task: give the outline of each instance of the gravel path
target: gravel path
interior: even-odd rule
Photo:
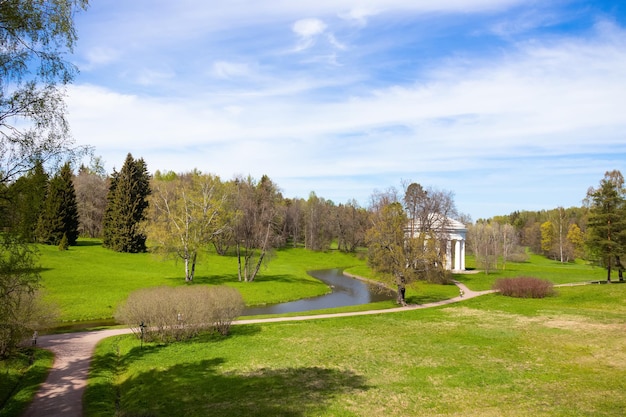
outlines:
[[[55,356],[53,366],[46,380],[42,385],[23,417],[82,417],[82,398],[84,391],[91,358],[96,344],[102,339],[117,335],[131,333],[130,329],[110,329],[110,330],[52,335],[45,335],[38,338],[38,346],[52,351]],[[470,290],[463,284],[456,282],[454,283],[464,292],[463,296],[437,302],[382,310],[290,317],[282,317],[263,319],[236,320],[233,324],[246,324],[272,322],[297,321],[351,316],[381,314],[439,306],[457,302],[492,292],[488,291],[475,292]]]

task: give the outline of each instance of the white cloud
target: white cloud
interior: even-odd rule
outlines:
[[[229,79],[245,77],[249,77],[252,73],[250,66],[246,64],[223,61],[218,61],[213,64],[213,73],[216,77],[224,79]]]
[[[97,47],[88,50],[85,56],[86,62],[81,65],[81,68],[86,71],[91,70],[94,68],[106,65],[116,61],[120,58],[120,53],[113,48],[103,47]]]
[[[292,26],[292,31],[298,36],[299,40],[298,46],[296,47],[296,51],[301,51],[309,48],[314,45],[316,37],[321,34],[326,30],[327,26],[324,22],[318,19],[310,18],[305,19],[301,19],[295,22]]]
[[[626,113],[622,112],[626,89],[626,31],[610,21],[599,22],[594,33],[568,37],[541,37],[540,33],[514,44],[505,38],[487,57],[471,48],[430,61],[427,74],[422,67],[410,67],[419,60],[409,55],[400,67],[393,62],[349,61],[348,56],[368,54],[366,42],[375,37],[365,31],[382,26],[372,21],[393,14],[441,11],[465,12],[497,10],[518,2],[479,1],[406,2],[398,0],[359,2],[321,0],[317,2],[284,2],[283,7],[262,14],[253,1],[250,10],[236,12],[226,2],[201,27],[185,22],[191,29],[172,29],[170,43],[178,44],[177,30],[191,37],[206,30],[215,32],[205,40],[215,46],[187,56],[193,61],[174,68],[186,76],[182,78],[164,64],[139,73],[126,72],[152,88],[138,88],[139,93],[125,93],[127,86],[75,84],[69,91],[70,122],[78,142],[93,145],[109,164],[120,166],[126,151],[145,158],[150,169],[188,170],[195,167],[228,178],[235,174],[269,175],[291,195],[307,196],[312,189],[321,196],[341,202],[354,197],[365,203],[363,196],[375,189],[397,184],[401,177],[457,191],[466,200],[473,193],[489,198],[481,187],[500,187],[498,200],[513,198],[507,189],[528,190],[529,199],[546,200],[556,193],[544,179],[553,175],[560,178],[559,188],[571,191],[580,184],[583,191],[595,182],[571,185],[577,177],[624,166],[622,156],[608,157],[612,152],[623,156],[626,151]],[[265,19],[269,22],[268,38],[256,39],[245,30],[222,33],[211,24],[240,27]],[[544,23],[531,19],[500,27],[501,34],[518,34]],[[301,56],[281,53],[291,41],[284,32],[297,36],[299,51],[315,47]],[[91,61],[105,64],[116,57],[97,51]],[[340,68],[327,65],[301,65],[320,61],[342,63]],[[160,85],[177,95],[154,99],[161,92]],[[396,38],[383,38],[377,49],[393,43]],[[128,44],[141,45],[145,32]],[[191,21],[203,15],[202,10],[188,15]],[[379,56],[400,60],[405,57],[384,55]],[[234,49],[228,41],[237,37]],[[298,20],[302,16],[320,16]]]

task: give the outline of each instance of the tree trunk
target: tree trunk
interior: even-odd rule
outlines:
[[[624,281],[623,272],[623,265],[622,267],[620,256],[616,256],[616,266],[618,269],[618,273],[619,281],[622,282]]]
[[[242,271],[241,258],[240,245],[237,241],[236,248],[238,263],[238,279],[240,283],[242,280]]]
[[[190,260],[188,254],[186,254],[184,259],[185,265],[185,281],[188,282],[192,279],[190,279],[189,260]]]
[[[197,256],[197,252],[194,252],[192,256],[192,260],[191,271],[190,277],[188,282],[194,281],[193,280],[195,275],[195,271]]]
[[[403,277],[397,277],[397,297],[396,301],[398,305],[406,306],[405,292],[406,292],[405,282]]]
[[[607,283],[611,283],[611,262],[609,257],[609,261],[607,267]]]

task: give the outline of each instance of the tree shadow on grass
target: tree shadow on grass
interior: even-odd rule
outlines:
[[[258,275],[254,281],[248,284],[254,285],[254,283],[269,282],[276,282],[303,285],[320,285],[317,282],[304,280],[301,278],[296,277],[292,275],[282,274],[276,274],[272,275]],[[218,275],[194,276],[194,284],[203,284],[222,285],[228,283],[238,282],[238,278],[237,274],[222,274]],[[180,278],[176,278],[176,280],[180,280]]]
[[[164,369],[160,368],[137,374],[123,382],[119,387],[120,397],[120,411],[128,415],[173,415],[202,416],[209,415],[232,416],[300,416],[322,413],[334,397],[352,391],[367,389],[364,378],[351,372],[319,367],[292,367],[273,369],[263,368],[248,372],[220,372],[218,368],[224,361],[221,357],[194,362],[175,365]]]
[[[225,371],[220,369],[227,361],[220,357],[199,360],[189,357],[187,361],[170,366],[162,366],[155,357],[153,362],[148,358],[162,348],[158,345],[151,345],[133,348],[126,355],[118,355],[116,351],[94,358],[92,364],[92,380],[85,394],[86,413],[97,415],[150,416],[205,416],[209,415],[230,416],[285,416],[294,417],[323,414],[334,398],[341,395],[369,389],[365,378],[350,371],[326,368],[321,366],[265,368],[242,371],[233,370]],[[134,361],[151,362],[149,369],[128,374]],[[243,326],[242,333],[233,336],[246,336],[257,331],[256,326]],[[210,342],[219,336],[204,335],[202,342]],[[120,375],[130,377],[118,383]]]

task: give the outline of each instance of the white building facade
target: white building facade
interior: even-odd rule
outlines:
[[[440,218],[434,218],[429,215],[429,222],[440,238],[442,242],[442,251],[445,250],[445,269],[454,272],[458,272],[465,271],[466,267],[465,262],[467,229],[464,224],[456,220],[446,217],[444,221]],[[407,227],[407,234],[410,235],[410,227]],[[415,225],[419,231],[419,220]]]
[[[445,225],[444,230],[448,237],[446,244],[446,269],[455,272],[465,271],[466,267],[465,265],[466,239],[467,229],[464,224],[458,221],[448,218]]]

